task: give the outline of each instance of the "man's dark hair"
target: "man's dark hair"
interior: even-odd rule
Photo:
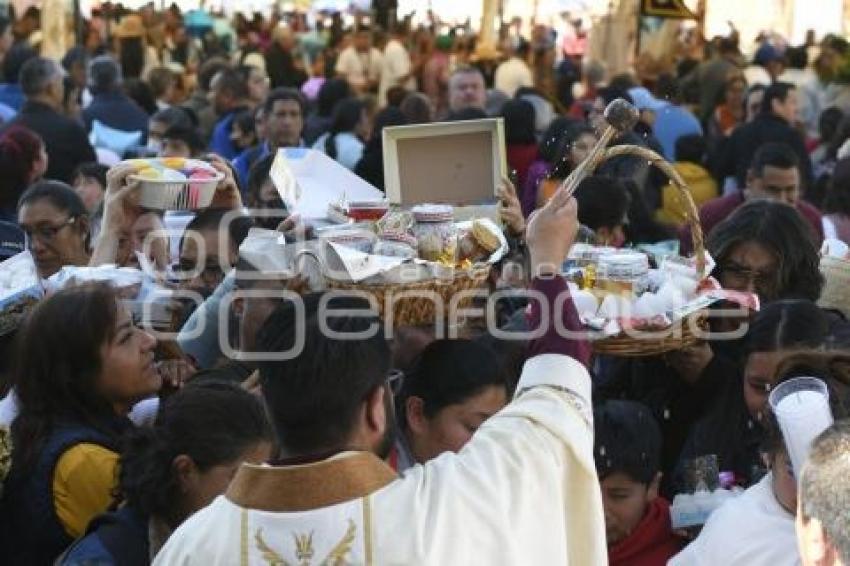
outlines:
[[[122,79],[121,70],[117,61],[110,56],[106,55],[96,57],[89,63],[88,77],[89,87],[93,94],[112,92],[120,86]]]
[[[339,102],[353,95],[350,84],[345,79],[335,78],[327,80],[320,88],[317,97],[317,112],[319,116],[329,117],[333,114],[333,110]]]
[[[703,136],[696,134],[690,134],[678,138],[675,143],[675,157],[676,161],[693,163],[701,165],[704,164],[706,151],[706,142]]]
[[[501,116],[504,118],[506,142],[509,145],[517,144],[528,145],[536,143],[535,120],[535,110],[533,105],[525,99],[513,99],[506,102],[502,108]]]
[[[820,522],[827,539],[845,564],[850,562],[850,521],[847,516],[847,502],[850,497],[850,430],[850,420],[842,420],[835,423],[815,439],[801,475],[799,493],[802,518],[805,523],[814,518]]]
[[[647,407],[638,402],[623,400],[608,400],[594,408],[594,458],[599,479],[603,480],[611,474],[619,472],[644,485],[649,485],[655,478],[660,468],[662,438],[659,426]]]
[[[797,298],[815,301],[819,298],[823,282],[819,267],[819,258],[813,229],[794,207],[780,202],[760,199],[745,203],[730,216],[711,230],[706,241],[706,248],[718,264],[712,275],[719,277],[731,253],[741,244],[751,242],[758,243],[771,253],[778,263],[771,295],[763,299],[770,300]]]
[[[88,61],[88,54],[84,48],[80,46],[74,46],[68,50],[61,60],[61,65],[66,71],[70,72],[75,64],[79,63],[86,65]],[[2,34],[1,30],[0,34]]]
[[[508,392],[508,379],[498,354],[489,346],[477,341],[465,339],[440,339],[431,343],[423,350],[411,371],[405,375],[402,389],[397,400],[397,411],[399,415],[404,415],[406,400],[411,397],[419,397],[423,403],[423,411],[426,417],[432,418],[447,406],[460,404],[482,392],[486,387],[495,386],[503,389],[507,398]],[[400,418],[402,428],[406,427],[405,418]]]
[[[761,110],[762,113],[773,113],[773,102],[776,101],[785,102],[790,92],[792,92],[797,87],[790,83],[778,81],[768,86],[765,90]]]
[[[58,65],[55,61],[45,58],[37,57],[26,62],[23,66],[20,73],[20,82],[22,91],[26,97],[33,97],[43,94],[48,87],[56,78],[61,76],[61,71]]]
[[[269,177],[272,165],[276,156],[273,153],[255,161],[250,167],[247,182],[247,204],[254,207],[259,200],[259,196],[262,186]]]
[[[808,56],[806,46],[800,46],[798,47],[789,47],[786,51],[785,56],[787,63],[790,68],[803,70],[808,66]]]
[[[755,177],[759,178],[763,177],[765,167],[769,166],[780,169],[788,169],[795,168],[799,169],[799,160],[796,154],[787,144],[772,142],[763,145],[756,150],[750,165],[750,170]]]
[[[208,92],[210,89],[210,84],[215,75],[224,70],[229,68],[229,64],[225,59],[218,57],[210,58],[202,64],[198,72],[198,86],[202,92]]]
[[[632,104],[634,103],[633,99],[626,89],[620,88],[614,86],[602,87],[597,92],[597,97],[602,98],[606,106],[616,99],[621,98]]]
[[[267,117],[272,111],[276,102],[281,101],[292,101],[297,103],[301,111],[302,117],[306,118],[307,104],[302,94],[296,89],[285,87],[279,87],[272,90],[268,95],[264,103],[264,112]]]
[[[197,214],[188,224],[181,239],[179,249],[182,249],[185,238],[185,234],[190,231],[194,231],[199,232],[211,230],[221,230],[224,217],[232,210],[225,208],[209,208],[199,211]],[[253,221],[250,217],[242,215],[238,215],[232,219],[227,228],[233,248],[238,250],[253,225]]]
[[[369,313],[369,302],[361,297],[335,296],[319,309],[322,293],[303,296],[303,310],[288,300],[274,310],[259,332],[258,343],[261,352],[282,353],[292,350],[300,340],[303,345],[298,355],[286,360],[260,362],[259,369],[262,392],[280,443],[285,452],[295,455],[317,454],[342,449],[349,439],[360,407],[366,397],[385,382],[390,366],[390,349],[380,329],[381,325],[376,312]],[[342,334],[370,333],[370,337],[358,339],[331,339],[326,334],[327,328]],[[362,312],[364,316],[352,316],[353,309]],[[320,316],[326,328],[320,325]],[[376,327],[377,332],[368,332]]]
[[[613,228],[624,223],[629,206],[629,196],[626,188],[620,180],[612,177],[594,175],[586,178],[580,183],[575,193],[575,197],[578,203],[580,223],[595,231],[601,228]]]
[[[839,128],[839,124],[843,121],[845,116],[843,111],[839,108],[835,106],[831,106],[822,111],[818,121],[818,130],[822,143],[827,143],[834,137]]]
[[[75,170],[72,179],[79,177],[94,179],[100,184],[104,191],[107,189],[107,179],[106,177],[109,167],[105,165],[95,162],[87,162],[79,165]]]
[[[248,85],[239,72],[233,69],[227,68],[220,71],[216,76],[217,78],[215,82],[218,90],[231,96],[238,100],[243,100],[249,98],[250,94]]]
[[[168,127],[177,126],[187,128],[196,127],[197,123],[193,121],[192,116],[186,108],[173,106],[156,111],[151,117],[151,121],[162,123]]]
[[[200,153],[206,147],[197,129],[178,125],[173,125],[166,130],[163,135],[163,140],[167,139],[183,141],[188,146],[192,155]]]
[[[38,53],[33,48],[22,42],[13,45],[6,54],[3,60],[3,73],[5,82],[15,84],[19,82],[20,74],[22,67],[30,60],[38,57]]]

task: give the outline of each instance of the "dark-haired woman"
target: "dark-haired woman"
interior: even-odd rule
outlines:
[[[765,472],[760,455],[760,445],[764,438],[763,422],[767,411],[767,398],[779,377],[777,370],[784,358],[794,351],[819,349],[826,343],[829,332],[828,315],[808,300],[782,300],[770,304],[753,319],[744,341],[745,351],[743,374],[719,384],[722,388],[705,417],[696,423],[680,457],[674,478],[674,485],[681,488],[682,474],[688,460],[704,455],[716,455],[720,471],[733,471],[738,484],[748,486],[758,481]]]
[[[0,510],[0,536],[3,540],[4,560],[11,564],[46,564],[51,562],[76,538],[82,535],[91,519],[109,508],[115,483],[120,436],[132,426],[127,416],[134,404],[156,393],[160,388],[162,380],[154,362],[155,338],[134,326],[129,312],[109,285],[82,285],[57,292],[34,309],[18,335],[18,351],[12,379],[21,412],[12,425],[12,468],[5,482]]]
[[[18,200],[27,187],[42,177],[48,168],[48,156],[42,139],[35,133],[28,129],[21,126],[12,126],[0,135],[0,169],[3,173],[0,177],[0,220],[17,222],[16,208]]]
[[[458,452],[470,439],[483,422],[496,413],[507,403],[510,395],[506,373],[497,354],[487,345],[471,340],[436,340],[425,348],[411,372],[404,376],[400,392],[396,400],[400,422],[400,435],[391,461],[400,472],[418,463],[423,463],[435,458],[444,452]]]
[[[318,138],[313,146],[315,150],[321,151],[348,169],[353,171],[362,157],[365,146],[363,140],[368,138],[370,131],[368,115],[364,103],[357,99],[352,98],[341,101],[334,110],[333,119],[330,130]]]
[[[33,185],[22,195],[18,204],[18,222],[27,237],[27,244],[33,256],[40,278],[47,278],[59,271],[64,265],[83,266],[89,263],[90,237],[90,220],[88,212],[82,200],[74,190],[64,183],[57,181],[40,181]]]
[[[793,207],[779,202],[764,200],[756,200],[745,204],[712,230],[705,245],[717,264],[713,274],[725,289],[757,293],[763,304],[777,299],[798,298],[817,301],[824,281],[819,270],[819,257],[812,230],[807,222]]]
[[[100,516],[90,524],[86,536],[74,544],[63,556],[59,564],[148,564],[170,535],[185,519],[223,493],[239,465],[244,462],[259,464],[270,458],[272,447],[271,434],[262,403],[256,396],[235,385],[221,382],[190,384],[163,403],[153,427],[136,429],[130,433],[120,456],[118,490],[125,503],[119,510]]]

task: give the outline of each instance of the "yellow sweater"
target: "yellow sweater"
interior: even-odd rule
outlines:
[[[688,162],[676,162],[674,166],[690,189],[697,208],[706,202],[718,196],[717,184],[709,172],[700,165]],[[662,207],[655,212],[656,221],[669,225],[680,226],[686,222],[685,203],[679,189],[669,182],[662,190]]]
[[[73,538],[81,536],[92,519],[107,510],[112,500],[112,493],[116,485],[117,479],[118,454],[102,446],[90,443],[82,443],[74,446],[62,454],[55,469],[53,479],[53,489],[54,505],[58,516],[66,532]]]

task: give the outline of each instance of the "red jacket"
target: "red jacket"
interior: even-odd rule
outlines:
[[[672,533],[669,505],[665,499],[658,497],[650,505],[643,519],[632,533],[625,539],[613,547],[609,549],[609,566],[665,566],[669,560],[682,549],[682,540]]]

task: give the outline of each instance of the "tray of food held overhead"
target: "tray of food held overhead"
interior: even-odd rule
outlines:
[[[139,205],[145,208],[160,210],[192,210],[206,207],[211,204],[218,184],[224,177],[223,173],[219,172],[208,163],[197,159],[175,158],[148,158],[144,159],[131,159],[124,162],[133,166],[137,170],[129,179],[140,182]]]

